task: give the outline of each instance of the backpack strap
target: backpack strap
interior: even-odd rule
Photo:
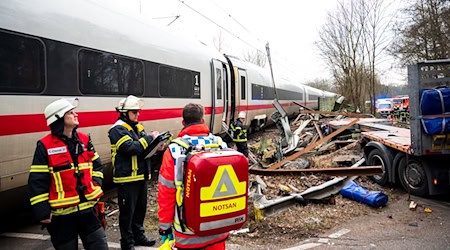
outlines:
[[[185,150],[181,150],[181,154],[176,158],[175,165],[175,173],[174,171],[175,176],[174,176],[176,191],[177,189],[176,198],[177,206],[181,207],[183,202],[184,188],[184,170],[183,166],[187,160],[187,156],[192,150],[193,146],[194,145],[187,140],[182,138],[176,138],[170,143],[174,143],[178,145],[184,149]]]
[[[185,139],[181,138],[176,138],[170,142],[176,144],[182,148],[180,153],[175,156],[175,161],[174,178],[176,190],[176,198],[177,212],[180,222],[181,231],[185,232],[186,230],[184,226],[185,221],[184,216],[183,200],[184,194],[184,166],[188,159],[188,155],[192,150],[194,146],[192,143]]]

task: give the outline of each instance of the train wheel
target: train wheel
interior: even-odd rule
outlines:
[[[403,188],[411,194],[419,196],[423,196],[428,194],[428,181],[425,169],[423,165],[420,161],[415,160],[411,160],[406,164],[399,164],[399,177]]]
[[[383,174],[381,175],[370,176],[371,179],[375,182],[380,185],[386,185],[388,181],[388,168],[389,162],[387,157],[378,149],[373,149],[368,155],[367,159],[368,161],[368,165],[373,166],[377,166],[381,165],[382,166]]]

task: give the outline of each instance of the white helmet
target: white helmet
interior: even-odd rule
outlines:
[[[48,126],[58,120],[64,117],[65,113],[77,107],[78,105],[78,98],[74,98],[73,101],[67,100],[69,99],[62,98],[51,103],[45,108],[44,113],[47,123]]]
[[[129,95],[128,97],[124,98],[121,100],[116,108],[117,112],[126,112],[130,110],[139,110],[143,107],[144,103],[145,102],[141,99],[133,95]]]
[[[244,118],[245,120],[246,115],[244,111],[241,111],[240,113],[239,111],[238,118]]]

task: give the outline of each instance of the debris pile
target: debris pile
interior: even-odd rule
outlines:
[[[373,124],[373,118],[356,117],[347,119],[351,114],[322,114],[311,111],[303,111],[289,124],[281,112],[272,116],[276,126],[258,132],[249,136],[248,145],[251,152],[252,165],[250,167],[249,185],[248,222],[239,232],[234,232],[228,241],[227,249],[279,249],[296,243],[303,239],[315,236],[357,216],[369,213],[374,209],[364,204],[342,197],[339,193],[343,186],[351,180],[355,180],[367,190],[381,190],[388,194],[390,200],[396,199],[391,197],[392,190],[377,186],[365,176],[381,174],[381,166],[363,166],[364,161],[360,144],[360,126],[355,126],[368,118]],[[145,221],[146,231],[149,236],[157,238],[158,224],[156,199],[157,195],[157,176],[153,176],[149,189],[149,196],[147,217]],[[112,199],[108,204],[106,213],[109,226],[109,233],[118,234],[117,205]]]
[[[257,239],[263,237],[258,241],[268,241],[277,242],[277,237],[285,240],[306,238],[315,236],[319,233],[355,216],[367,213],[371,208],[355,201],[343,198],[339,193],[343,186],[350,181],[357,179],[359,184],[369,190],[379,190],[383,188],[374,185],[366,176],[371,175],[381,174],[381,166],[362,166],[364,162],[361,147],[361,139],[359,127],[354,124],[387,122],[383,119],[366,118],[362,115],[353,114],[356,118],[344,119],[352,114],[336,114],[324,115],[316,114],[312,111],[301,112],[287,127],[281,111],[276,115],[272,115],[276,128],[268,129],[253,136],[248,143],[255,160],[250,168],[249,197],[249,220],[247,224],[250,232],[233,236],[232,242],[240,243],[247,238]]]

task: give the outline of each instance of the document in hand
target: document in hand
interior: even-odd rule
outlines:
[[[146,159],[151,157],[165,144],[169,142],[172,135],[169,131],[167,131],[160,134],[155,138],[154,139],[149,146],[150,151],[145,158],[147,158]]]

